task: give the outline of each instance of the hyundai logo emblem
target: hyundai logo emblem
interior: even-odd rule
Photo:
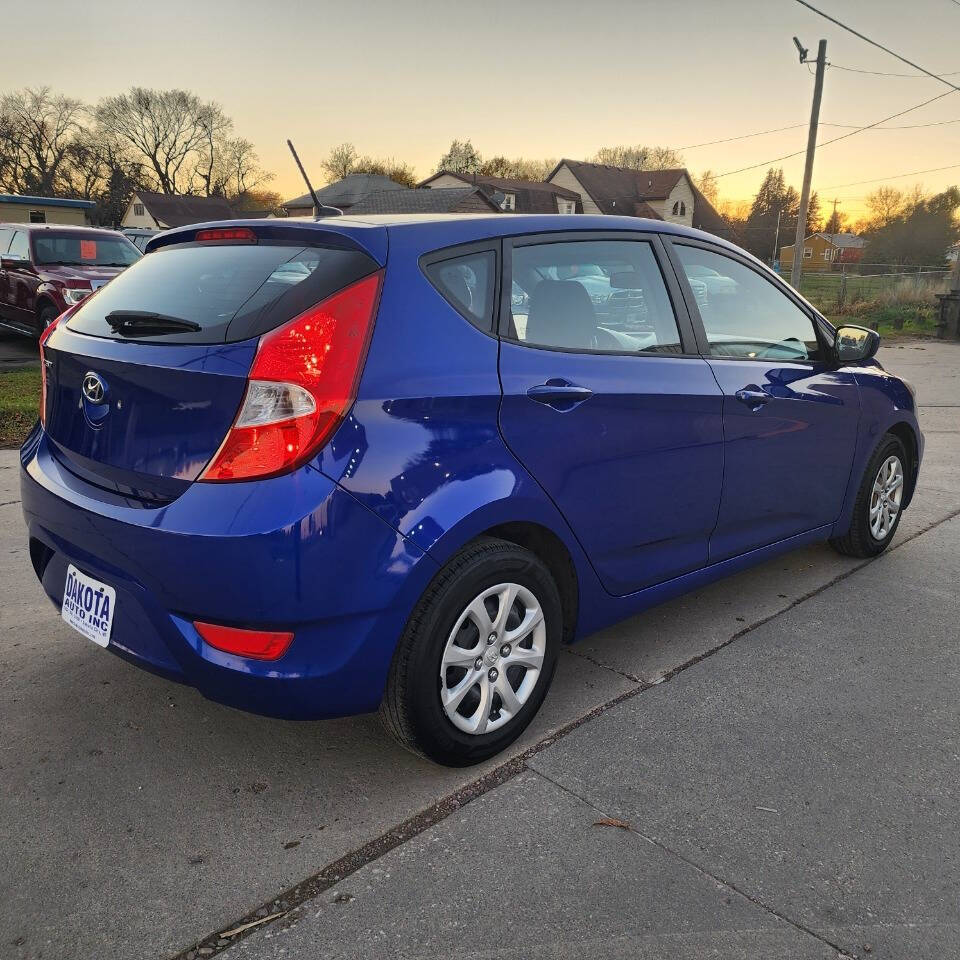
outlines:
[[[82,384],[82,391],[83,395],[87,401],[94,405],[99,405],[105,403],[106,393],[106,386],[103,380],[94,372],[89,372],[85,374]]]

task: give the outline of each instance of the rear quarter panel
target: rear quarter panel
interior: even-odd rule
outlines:
[[[499,340],[475,328],[445,301],[420,271],[419,256],[437,247],[423,244],[422,233],[399,231],[391,234],[390,255],[376,326],[354,409],[320,457],[319,468],[441,565],[470,540],[492,527],[514,521],[538,523],[557,535],[565,543],[579,574],[582,604],[592,589],[599,589],[585,556],[556,507],[504,445],[497,425],[501,394],[497,365]]]

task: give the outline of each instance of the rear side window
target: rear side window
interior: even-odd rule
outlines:
[[[531,345],[584,352],[650,353],[682,353],[678,328],[663,276],[649,242],[638,240],[588,240],[515,246],[512,253],[512,284],[508,336]]]
[[[136,339],[117,335],[105,318],[115,311],[146,311],[199,323],[201,330],[150,336],[149,341],[207,343],[232,342],[252,338],[286,322],[341,288],[377,270],[377,263],[358,251],[312,246],[308,247],[260,243],[255,245],[189,245],[165,247],[150,253],[108,283],[97,295],[84,303],[67,323],[70,329],[93,336]]]
[[[481,251],[450,259],[437,261],[428,264],[423,268],[429,280],[452,306],[474,325],[488,332],[492,331],[494,276],[496,266],[495,255],[492,251]]]

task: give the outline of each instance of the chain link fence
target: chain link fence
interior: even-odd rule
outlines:
[[[948,289],[951,272],[939,266],[911,266],[888,264],[859,263],[839,266],[830,271],[804,273],[801,277],[799,292],[819,308],[841,311],[849,305],[867,301],[908,299],[912,301],[922,298],[934,302],[935,295]]]

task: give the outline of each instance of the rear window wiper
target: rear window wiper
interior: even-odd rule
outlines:
[[[121,334],[132,333],[142,334],[187,331],[200,331],[202,328],[200,324],[194,321],[159,313],[148,311],[126,310],[115,310],[105,316],[105,320],[114,331]]]

